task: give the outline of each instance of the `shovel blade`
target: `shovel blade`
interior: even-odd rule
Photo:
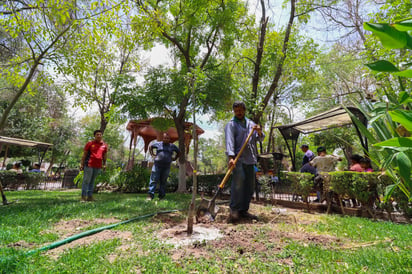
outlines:
[[[210,200],[202,199],[196,213],[196,219],[197,221],[201,220],[214,221],[216,216],[219,209],[216,205],[214,200]]]
[[[217,197],[220,193],[222,189],[220,186],[217,191],[211,200],[207,200],[202,197],[202,199],[198,208],[196,217],[197,219],[201,217],[206,215],[210,215],[211,217],[211,219],[213,222],[217,214],[217,210],[218,210],[216,206],[215,201]]]

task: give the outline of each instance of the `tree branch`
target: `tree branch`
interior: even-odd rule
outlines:
[[[278,86],[279,81],[282,74],[283,66],[285,60],[287,56],[287,52],[290,35],[292,30],[296,7],[295,6],[297,0],[290,0],[290,15],[283,43],[282,51],[282,55],[278,64],[277,67],[276,73],[274,77],[268,92],[261,103],[261,107],[253,118],[255,123],[259,123],[259,122],[268,103]]]

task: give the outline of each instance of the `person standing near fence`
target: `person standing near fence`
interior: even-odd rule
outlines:
[[[92,201],[94,200],[92,196],[94,187],[94,182],[97,176],[101,172],[102,168],[104,171],[106,167],[106,162],[107,156],[108,146],[103,140],[103,134],[101,130],[95,130],[93,134],[95,139],[86,143],[81,161],[80,168],[81,171],[84,170],[83,181],[82,186],[81,201]]]
[[[150,178],[148,195],[147,199],[151,201],[154,197],[157,184],[159,184],[159,199],[164,199],[166,192],[166,185],[169,175],[172,161],[176,161],[180,154],[180,151],[178,147],[172,143],[170,143],[171,140],[169,134],[165,132],[163,135],[163,141],[156,142],[149,147],[149,151],[154,159],[154,165],[153,165]]]
[[[33,167],[29,172],[41,173],[40,166],[40,164],[38,163],[34,163]]]
[[[321,202],[319,195],[323,190],[324,173],[326,173],[331,172],[335,170],[335,167],[338,161],[342,161],[342,158],[338,156],[334,155],[328,155],[326,151],[326,147],[321,146],[317,148],[317,151],[318,155],[309,162],[311,166],[315,167],[317,171],[317,174],[314,179],[315,187],[317,190],[318,199],[314,201],[318,201]]]
[[[302,162],[302,166],[303,166],[308,163],[315,157],[314,153],[310,150],[308,145],[307,144],[303,144],[301,147],[301,149],[304,153],[304,156]]]
[[[22,167],[21,169],[21,164],[20,162],[16,162],[12,165],[14,166],[10,169],[10,171],[15,172],[18,174],[22,174],[23,172]]]

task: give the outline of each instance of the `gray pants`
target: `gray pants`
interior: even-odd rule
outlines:
[[[233,171],[232,177],[231,192],[231,197],[230,206],[231,210],[241,212],[247,212],[249,209],[250,202],[252,198],[255,186],[255,174],[254,165],[248,165],[240,163],[237,163]]]

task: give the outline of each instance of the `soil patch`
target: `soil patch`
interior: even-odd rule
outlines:
[[[104,231],[85,237],[75,240],[69,243],[47,251],[46,254],[52,258],[56,259],[66,250],[80,246],[86,246],[92,243],[101,241],[110,240],[117,238],[122,240],[124,242],[131,242],[133,237],[131,232],[118,231],[110,230],[104,230]],[[127,249],[127,244],[123,243],[122,248],[123,250]]]
[[[88,227],[102,224],[107,225],[119,222],[121,221],[115,218],[107,218],[109,219],[96,218],[98,219],[88,220],[75,219],[71,220],[64,220],[60,221],[54,225],[52,229],[48,230],[47,230],[43,233],[55,233],[64,238],[80,233],[86,229]]]
[[[20,240],[20,241],[8,244],[7,247],[18,248],[32,248],[36,245],[35,244],[26,242],[27,241]]]
[[[301,226],[321,221],[318,213],[307,213],[297,209],[267,206],[260,204],[251,204],[250,212],[259,217],[259,221],[243,220],[235,224],[228,223],[229,209],[227,205],[220,205],[215,221],[204,221],[194,224],[192,236],[187,234],[187,221],[185,213],[177,212],[166,214],[160,214],[153,217],[151,221],[161,224],[162,229],[153,235],[162,242],[173,245],[175,249],[171,255],[174,260],[178,261],[186,257],[205,258],[215,257],[213,254],[223,249],[230,249],[240,256],[252,255],[257,252],[272,254],[281,252],[284,246],[294,241],[309,245],[314,244],[329,248],[347,245],[343,240],[332,236],[306,232]],[[85,237],[76,240],[64,245],[48,251],[47,254],[53,258],[58,258],[66,249],[84,245],[88,245],[94,242],[109,240],[116,238],[120,239],[122,243],[114,253],[108,255],[108,259],[112,262],[121,256],[142,251],[134,240],[131,232],[111,230],[104,231]],[[64,238],[80,233],[88,227],[100,224],[109,224],[119,222],[116,218],[111,219],[77,220],[62,221],[56,224],[50,232],[57,233]],[[284,262],[280,264],[289,264],[288,258],[284,258]]]
[[[174,227],[170,227],[159,234],[159,238],[175,245],[175,249],[171,255],[174,260],[179,261],[187,257],[202,258],[220,258],[214,255],[218,250],[229,249],[240,256],[252,256],[258,252],[267,254],[267,256],[281,252],[284,246],[293,241],[299,242],[305,245],[313,244],[322,246],[326,248],[333,248],[344,245],[343,240],[339,238],[328,235],[321,235],[304,231],[301,226],[303,224],[309,224],[319,222],[319,214],[311,214],[300,211],[302,210],[277,207],[272,208],[257,204],[251,204],[250,212],[259,216],[259,221],[244,220],[232,225],[226,221],[229,214],[229,208],[226,206],[220,206],[219,213],[216,217],[216,221],[203,223],[194,225],[194,231],[197,227],[206,230],[197,232],[203,234],[198,237],[204,237],[202,241],[190,241],[194,237],[186,235],[186,226],[181,224]],[[215,237],[206,238],[207,234],[212,229],[217,232]],[[293,264],[288,258],[284,258],[280,264]]]

